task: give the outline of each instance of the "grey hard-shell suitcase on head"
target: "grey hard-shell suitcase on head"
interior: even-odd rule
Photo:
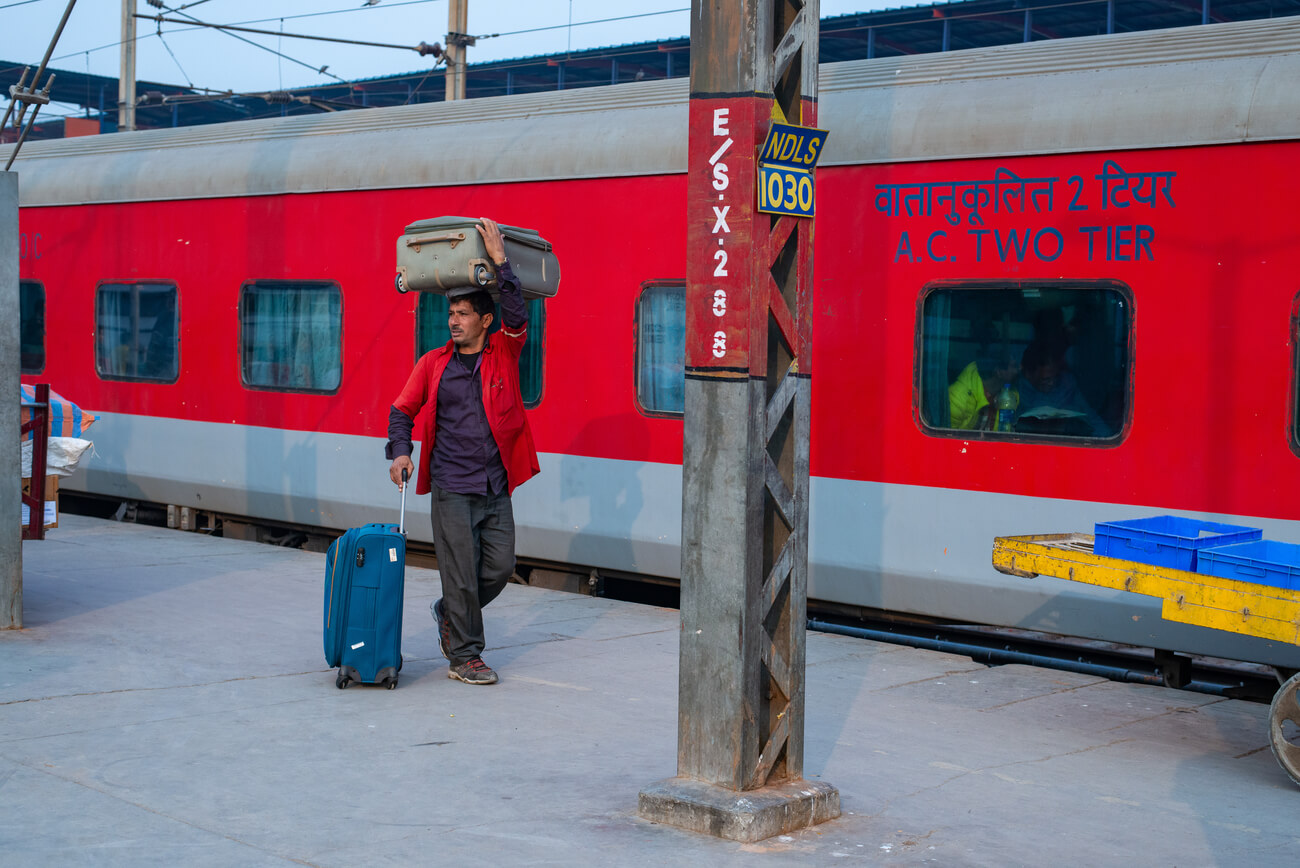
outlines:
[[[407,226],[397,242],[397,289],[401,292],[416,290],[443,294],[449,290],[466,287],[487,289],[496,298],[498,288],[495,270],[474,219],[448,216],[414,222]],[[501,225],[505,251],[526,298],[550,298],[557,293],[560,277],[560,266],[551,245],[534,230]]]

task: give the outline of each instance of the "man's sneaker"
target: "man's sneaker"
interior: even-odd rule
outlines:
[[[440,598],[431,604],[431,611],[438,627],[439,643],[439,647],[441,652],[444,657],[450,660],[449,646],[450,644],[450,627],[448,622],[444,619],[442,609],[442,599]]]
[[[470,684],[485,685],[497,683],[498,675],[482,661],[480,657],[475,656],[463,664],[450,666],[447,677]]]

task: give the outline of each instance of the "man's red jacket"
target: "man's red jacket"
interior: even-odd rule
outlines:
[[[519,381],[518,361],[526,340],[526,329],[513,333],[504,328],[488,336],[479,365],[485,414],[506,471],[508,495],[541,470],[524,408]],[[420,358],[393,406],[412,419],[427,405],[427,412],[423,425],[416,494],[425,494],[431,492],[431,461],[436,429],[437,393],[441,377],[454,351],[453,341],[427,353]]]

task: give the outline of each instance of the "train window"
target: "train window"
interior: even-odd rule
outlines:
[[[519,361],[520,385],[525,407],[532,408],[539,404],[542,396],[543,374],[543,339],[545,328],[545,310],[543,299],[531,299],[526,302],[529,325],[527,341]],[[416,355],[417,359],[425,353],[444,345],[449,341],[448,318],[449,305],[445,296],[431,293],[421,293],[417,304]],[[501,326],[500,309],[498,304],[489,332],[496,332]]]
[[[43,285],[36,281],[20,281],[20,370],[22,374],[39,374],[45,369],[45,291]]]
[[[326,281],[254,281],[244,284],[239,293],[239,356],[244,384],[252,389],[292,392],[334,392],[343,380],[343,299],[337,283]]]
[[[335,392],[341,384],[342,350],[342,306],[340,287],[333,282],[265,280],[247,283],[242,287],[239,306],[242,381],[250,388],[294,392]]]
[[[97,287],[95,307],[95,339],[97,372],[102,378],[141,381],[175,382],[179,375],[179,319],[176,284],[156,282],[102,283]]]
[[[950,436],[1022,439],[1061,438],[1118,442],[1129,416],[1129,375],[1132,364],[1132,296],[1125,285],[1112,281],[978,282],[933,284],[922,293],[918,325],[921,331],[916,371],[920,420],[927,433]]]
[[[651,415],[677,416],[684,414],[685,306],[685,286],[681,283],[645,284],[637,303],[635,325],[635,372],[637,401],[643,411]]]
[[[1291,396],[1289,437],[1291,450],[1300,456],[1300,293],[1293,302],[1291,321],[1291,336],[1293,351],[1291,378]]]

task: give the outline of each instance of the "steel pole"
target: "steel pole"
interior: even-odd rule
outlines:
[[[118,102],[118,131],[130,131],[135,129],[136,78],[136,26],[134,12],[136,0],[122,0],[120,63]]]
[[[649,786],[639,796],[642,817],[737,840],[753,841],[839,816],[839,793],[828,783],[803,780],[804,689],[808,522],[813,222],[810,218],[773,217],[756,211],[757,153],[774,118],[810,127],[816,124],[819,3],[794,0],[694,0],[692,7],[686,334],[686,405],[683,462],[682,582],[677,777]]]

